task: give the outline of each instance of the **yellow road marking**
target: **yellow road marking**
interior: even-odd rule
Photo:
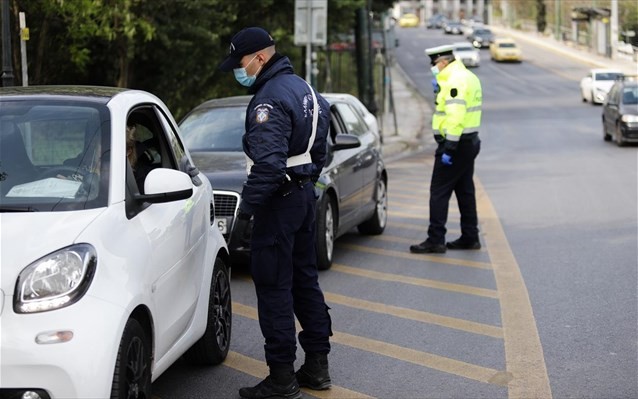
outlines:
[[[389,198],[392,199],[396,197],[399,198],[409,199],[413,199],[426,203],[428,202],[427,197],[423,197],[425,196],[421,194],[410,194],[396,193],[391,190],[388,194]]]
[[[266,377],[270,372],[266,363],[233,351],[229,351],[228,355],[223,364],[226,366],[252,376],[262,379]],[[316,391],[302,388],[303,392],[314,397],[327,399],[348,398],[372,398],[374,397],[334,385],[329,390],[321,391]],[[240,305],[233,302],[233,306]],[[255,317],[245,316],[256,319],[256,313]]]
[[[413,212],[401,212],[389,210],[388,212],[388,216],[400,217],[412,219],[425,220],[429,220],[429,214],[417,215]]]
[[[345,244],[337,243],[338,247],[384,256],[397,258],[401,258],[439,263],[457,266],[469,267],[487,270],[492,270],[492,266],[488,263],[461,259],[454,259],[439,255],[414,254],[409,252],[403,252],[378,248],[369,247],[352,244]]]
[[[389,273],[385,273],[367,270],[333,263],[331,270],[366,278],[382,281],[389,281],[436,289],[453,292],[496,299],[498,298],[498,293],[494,290],[469,286],[460,284],[447,283],[439,281],[420,278],[403,276]]]
[[[415,364],[436,370],[460,376],[477,381],[487,383],[503,386],[506,386],[507,378],[502,378],[503,374],[507,373],[493,369],[464,362],[421,351],[411,349],[371,339],[340,332],[333,331],[333,335],[330,340],[335,343],[382,355],[391,358]],[[233,302],[233,313],[255,320],[258,320],[256,308]],[[317,391],[310,391],[313,395]]]
[[[388,305],[382,303],[362,300],[324,291],[324,295],[327,301],[333,303],[377,313],[390,315],[396,317],[427,323],[487,336],[502,339],[503,337],[502,329],[499,327],[446,316],[396,306]]]
[[[427,229],[427,225],[421,224],[402,223],[389,220],[386,226],[388,226],[399,227],[404,229],[426,231]]]
[[[518,265],[510,247],[496,212],[481,183],[476,180],[477,209],[481,219],[488,251],[494,271],[500,302],[507,370],[512,374],[513,380],[508,383],[509,398],[540,398],[551,399],[552,395],[542,347],[538,333],[528,292]]]

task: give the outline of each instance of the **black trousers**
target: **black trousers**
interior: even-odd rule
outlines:
[[[461,226],[461,239],[471,241],[478,240],[478,220],[476,208],[475,189],[473,181],[474,167],[474,162],[480,151],[480,140],[477,136],[468,140],[461,140],[458,144],[457,149],[452,158],[452,165],[444,165],[441,161],[441,156],[443,152],[443,144],[439,145],[435,155],[435,162],[432,175],[430,189],[430,222],[428,230],[428,241],[437,244],[445,244],[446,227],[450,196],[455,192],[461,216],[460,222]]]
[[[316,264],[315,231],[316,197],[312,183],[307,183],[300,187],[296,186],[285,196],[275,193],[268,204],[255,213],[251,244],[251,272],[257,295],[260,328],[265,339],[265,355],[268,366],[292,365],[296,357],[296,342],[295,315],[303,330],[299,333],[299,342],[306,353],[321,353],[326,354],[330,351],[331,321],[326,303],[318,282],[318,272]]]

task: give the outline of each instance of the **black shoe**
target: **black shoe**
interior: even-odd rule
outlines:
[[[324,390],[331,387],[331,380],[328,366],[327,355],[323,354],[307,354],[306,357],[305,362],[296,373],[296,377],[298,382],[301,387],[306,387],[315,390]]]
[[[410,252],[415,253],[446,253],[446,246],[442,244],[436,244],[429,242],[427,240],[419,244],[411,245],[410,248]]]
[[[453,250],[477,250],[481,248],[481,243],[477,240],[465,240],[461,238],[446,244],[447,248]]]
[[[270,375],[254,387],[247,387],[239,389],[239,394],[242,398],[253,399],[279,398],[286,399],[298,399],[302,398],[299,385],[293,375],[293,377],[288,384],[279,384],[274,382]]]

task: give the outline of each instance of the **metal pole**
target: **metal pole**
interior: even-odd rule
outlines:
[[[611,0],[611,9],[610,32],[611,55],[611,59],[617,59],[618,37],[618,0]]]
[[[9,0],[2,0],[1,6],[2,10],[2,61],[3,65],[2,76],[2,85],[5,87],[15,85],[12,65],[11,54],[12,54],[11,47]]]
[[[311,42],[312,40],[312,0],[306,0],[306,19],[307,25],[306,30],[307,34],[306,51],[306,58],[305,62],[306,66],[306,81],[311,84],[312,76],[312,64],[311,60],[312,46]]]
[[[23,88],[28,86],[28,72],[27,61],[26,40],[28,40],[28,30],[26,26],[25,12],[19,12],[19,21],[21,33],[21,39],[20,43],[21,47],[21,61],[22,83]]]

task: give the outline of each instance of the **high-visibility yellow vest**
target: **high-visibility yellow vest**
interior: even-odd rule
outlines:
[[[461,61],[455,60],[445,67],[437,76],[437,83],[441,86],[436,98],[436,106],[432,121],[432,129],[437,142],[447,141],[446,145],[455,148],[462,135],[477,132],[480,126],[482,109],[482,91],[480,82],[477,76],[466,68]]]

